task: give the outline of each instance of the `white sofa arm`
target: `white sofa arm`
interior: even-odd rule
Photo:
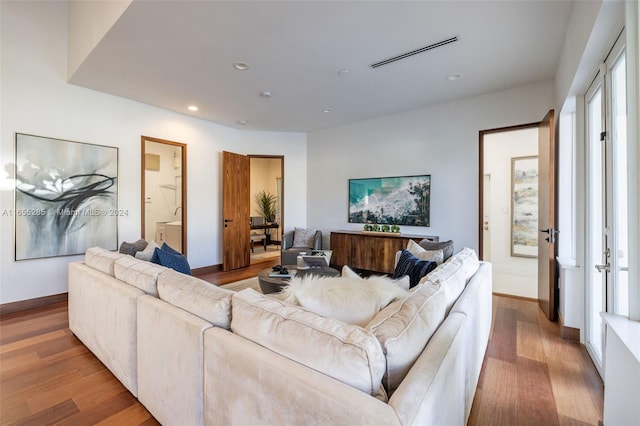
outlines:
[[[70,262],[68,268],[68,304],[69,328],[117,378],[133,395],[137,397],[137,352],[136,327],[137,298],[145,294],[142,290],[122,282],[81,262]]]
[[[389,405],[369,395],[339,381],[291,360],[233,333],[217,328],[210,328],[204,334],[205,357],[204,376],[205,424],[218,425],[250,424],[271,425],[337,425],[370,424],[400,425],[398,416]]]

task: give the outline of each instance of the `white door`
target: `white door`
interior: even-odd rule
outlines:
[[[627,213],[626,104],[625,55],[622,35],[587,92],[585,99],[587,158],[587,300],[586,346],[598,370],[603,373],[604,327],[600,312],[609,312],[626,315],[628,311],[628,295],[627,276],[628,272]]]

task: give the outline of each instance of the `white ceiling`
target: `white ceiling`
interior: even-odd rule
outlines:
[[[554,78],[572,2],[543,0],[493,1],[144,1],[135,0],[70,79],[71,83],[194,116],[239,129],[306,132]],[[373,70],[370,64],[456,36],[460,39],[456,42]],[[234,70],[234,62],[245,62],[251,67],[245,71]],[[451,82],[447,77],[453,73],[462,73],[462,78]],[[340,69],[351,70],[347,77],[337,76]],[[186,109],[191,103],[200,107],[197,113]],[[263,98],[259,94],[264,91],[272,92],[271,98]]]

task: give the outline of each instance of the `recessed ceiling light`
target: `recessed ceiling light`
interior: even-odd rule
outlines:
[[[268,98],[272,97],[272,96],[271,92],[267,91],[264,91],[260,93],[260,96],[264,98]]]
[[[447,76],[448,80],[453,81],[460,79],[462,76],[462,74],[460,73],[454,73]]]
[[[350,70],[348,69],[340,69],[337,73],[338,76],[341,77],[346,77],[350,75]]]
[[[248,121],[246,120],[239,120],[237,123],[240,125],[244,125],[248,124]]]
[[[249,65],[247,63],[241,62],[237,62],[233,64],[233,67],[237,70],[247,70],[249,69]]]
[[[200,109],[196,106],[194,105],[190,105],[186,108],[189,110],[195,112],[199,110]]]
[[[332,112],[332,108],[326,108],[322,111],[325,113],[327,113],[327,114]]]

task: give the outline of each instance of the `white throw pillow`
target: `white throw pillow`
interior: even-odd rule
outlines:
[[[144,250],[136,252],[135,257],[135,258],[147,261],[150,261],[154,253],[155,248],[160,248],[154,240],[151,240]]]
[[[315,235],[317,231],[316,229],[295,228],[294,232],[294,236],[293,247],[314,248],[315,242]]]
[[[426,250],[413,240],[409,240],[407,246],[407,250],[419,259],[432,261],[439,265],[443,262],[444,258],[443,250]]]
[[[344,265],[341,272],[341,276],[343,277],[355,279],[363,279],[358,273],[352,270],[349,266],[345,265]]]
[[[344,265],[342,269],[341,276],[343,277],[355,279],[365,279],[360,276],[357,272],[353,271],[348,265]],[[405,290],[409,290],[410,286],[410,276],[404,276],[404,277],[390,281],[396,285]],[[379,277],[382,278],[388,278],[386,277]]]
[[[405,297],[408,292],[394,283],[390,278],[375,276],[367,278],[322,277],[308,275],[304,277],[295,277],[290,280],[289,285],[284,290],[286,294],[286,302],[299,305],[310,311],[322,316],[336,319],[349,324],[364,326],[383,308],[395,299]]]

